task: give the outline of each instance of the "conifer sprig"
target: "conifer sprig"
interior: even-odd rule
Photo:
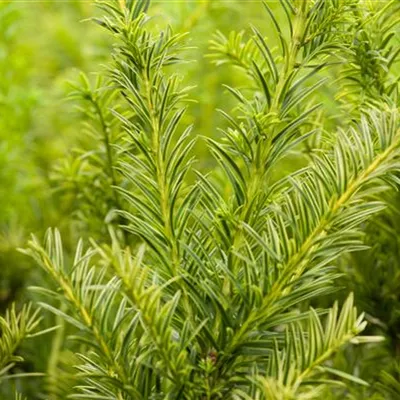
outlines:
[[[23,341],[28,338],[38,334],[37,329],[41,319],[39,315],[39,310],[32,311],[32,305],[26,305],[18,312],[14,303],[9,310],[7,310],[4,316],[0,316],[0,381],[5,378],[11,369],[19,362],[23,361],[22,357],[16,354]]]
[[[351,0],[281,1],[290,32],[283,33],[272,10],[265,7],[279,38],[280,56],[276,58],[259,30],[254,28],[254,45],[240,45],[241,35],[232,36],[236,63],[246,70],[259,91],[249,100],[236,88],[228,88],[240,104],[241,118],[222,112],[229,123],[222,140],[206,140],[220,169],[227,177],[224,188],[217,184],[212,173],[197,172],[189,179],[193,164],[191,128],[183,125],[188,88],[181,87],[179,76],[169,72],[183,63],[184,37],[167,28],[159,32],[147,15],[148,1],[109,1],[100,3],[105,16],[95,21],[108,30],[116,41],[108,74],[119,106],[111,112],[124,131],[127,144],[121,153],[112,152],[119,167],[111,170],[120,176],[112,183],[124,201],[119,212],[127,223],[121,228],[132,234],[132,242],[124,243],[111,227],[110,240],[93,240],[87,252],[79,242],[74,260],[65,262],[59,231],[48,230],[44,247],[34,238],[27,251],[54,280],[56,290],[38,290],[49,299],[43,306],[77,328],[74,338],[82,344],[79,366],[81,382],[71,393],[74,398],[113,399],[248,399],[313,398],[348,382],[364,384],[359,378],[328,365],[330,358],[346,344],[377,339],[358,337],[365,327],[364,315],[358,315],[350,295],[339,314],[337,303],[330,309],[308,308],[310,300],[333,293],[338,273],[335,264],[342,254],[363,249],[362,224],[385,207],[381,193],[398,182],[400,126],[396,110],[371,109],[344,129],[332,129],[320,136],[322,145],[311,153],[309,164],[277,180],[274,175],[279,162],[315,132],[309,118],[317,106],[308,107],[307,98],[320,90],[320,83],[309,83],[331,62],[331,53],[341,50],[357,2]],[[233,43],[213,44],[221,53]],[[54,300],[61,300],[64,310],[54,308]],[[249,64],[248,51],[256,56]]]

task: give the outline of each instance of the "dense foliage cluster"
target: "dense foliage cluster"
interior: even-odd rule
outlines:
[[[400,273],[399,228],[400,118],[398,110],[400,42],[395,34],[400,20],[400,3],[396,0],[381,2],[362,0],[199,1],[170,3],[145,0],[108,0],[96,2],[96,9],[87,3],[40,9],[25,14],[26,20],[58,14],[57,30],[66,29],[68,39],[61,47],[82,52],[73,61],[62,59],[56,67],[27,68],[22,55],[36,62],[35,41],[27,49],[16,26],[23,23],[23,12],[11,3],[0,3],[0,148],[2,208],[0,247],[0,397],[6,399],[106,399],[125,400],[168,399],[297,400],[320,399],[400,399]],[[93,24],[75,32],[62,18],[89,17]],[[61,82],[74,75],[68,87],[68,102],[59,103]],[[80,66],[79,76],[67,69]],[[232,30],[235,22],[244,29]]]

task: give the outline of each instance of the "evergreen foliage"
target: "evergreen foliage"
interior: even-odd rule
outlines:
[[[183,75],[192,51],[187,34],[153,18],[150,0],[99,0],[100,15],[92,20],[109,35],[113,45],[107,66],[97,74],[94,84],[83,73],[69,96],[78,103],[85,124],[80,148],[66,156],[54,169],[50,179],[57,191],[56,196],[70,213],[66,226],[73,231],[72,238],[59,229],[48,229],[43,242],[34,235],[22,252],[31,257],[43,272],[30,289],[41,310],[32,312],[29,305],[18,314],[14,306],[0,320],[0,384],[20,378],[12,369],[21,359],[17,352],[23,339],[46,333],[51,339],[40,388],[33,394],[22,385],[17,390],[34,398],[63,399],[224,399],[241,400],[339,399],[396,399],[399,394],[399,277],[397,228],[400,161],[400,120],[397,109],[398,77],[396,71],[398,40],[395,36],[400,4],[392,0],[383,7],[358,0],[285,0],[259,3],[267,28],[253,26],[245,32],[215,33],[207,55],[214,68],[228,68],[243,76],[242,86],[224,85],[235,109],[221,109],[220,135],[198,131],[190,114],[195,90]],[[209,163],[199,159],[198,147],[207,145]],[[82,238],[71,253],[71,243],[79,232]],[[15,387],[7,385],[2,393],[8,397]],[[42,332],[35,331],[43,313]],[[374,365],[378,359],[384,366],[380,372]],[[196,16],[180,28],[194,25]],[[206,1],[202,11],[212,6]]]

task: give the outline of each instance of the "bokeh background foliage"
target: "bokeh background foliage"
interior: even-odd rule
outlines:
[[[25,247],[31,232],[41,238],[48,226],[57,226],[61,231],[66,253],[70,258],[79,237],[107,242],[108,232],[106,221],[124,222],[108,212],[121,201],[112,191],[104,191],[105,183],[112,178],[104,165],[107,159],[106,148],[99,149],[96,132],[103,127],[96,111],[101,110],[107,120],[110,106],[115,107],[115,100],[100,90],[104,82],[98,77],[109,62],[112,39],[89,18],[103,14],[91,1],[0,1],[0,310],[3,315],[13,302],[20,305],[36,298],[29,286],[52,285],[31,260],[16,249]],[[223,85],[244,89],[243,93],[255,93],[245,65],[252,65],[251,53],[241,54],[242,44],[253,36],[252,25],[268,38],[269,45],[278,55],[279,41],[261,1],[239,0],[201,0],[173,1],[153,1],[151,12],[155,29],[168,23],[177,32],[189,32],[184,57],[188,62],[178,66],[184,84],[194,86],[190,95],[189,111],[184,118],[184,124],[194,123],[193,135],[217,139],[228,125],[218,108],[238,116],[237,101]],[[366,249],[340,258],[336,265],[343,274],[340,279],[341,291],[312,302],[313,307],[325,306],[353,291],[358,308],[366,313],[368,323],[367,334],[384,336],[385,341],[358,347],[347,347],[334,356],[331,364],[370,383],[369,387],[352,384],[341,395],[353,399],[400,399],[400,265],[399,236],[400,232],[399,197],[395,189],[387,195],[388,208],[364,226]],[[397,85],[400,76],[398,23],[400,16],[398,1],[360,1],[364,15],[359,15],[347,54],[341,54],[332,64],[310,80],[309,87],[326,79],[318,90],[318,100],[312,96],[306,99],[310,107],[318,101],[325,105],[316,113],[312,124],[325,135],[330,129],[347,126],[364,109],[382,104],[398,108]],[[74,361],[79,344],[62,345],[71,328],[58,318],[44,312],[43,326],[61,325],[60,330],[26,341],[15,350],[25,359],[9,372],[11,379],[0,380],[1,398],[12,399],[15,389],[30,399],[64,399],[75,382]],[[317,134],[300,150],[281,161],[275,172],[276,179],[305,165],[309,159],[309,152],[320,145]],[[225,180],[203,139],[195,143],[198,170],[214,170],[215,179],[223,189]],[[287,20],[279,1],[267,1],[283,32],[288,32]],[[19,378],[18,373],[48,372],[48,377],[35,376]],[[122,146],[117,133],[112,141]]]

